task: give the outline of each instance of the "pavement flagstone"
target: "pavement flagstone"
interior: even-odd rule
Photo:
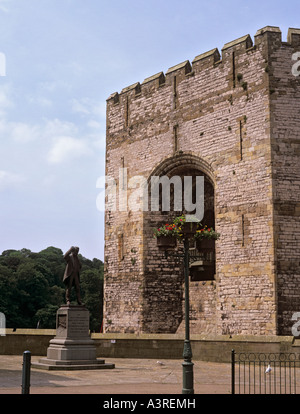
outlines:
[[[31,368],[30,394],[150,394],[182,394],[182,360],[128,359],[114,358],[105,361],[115,364],[115,369],[103,370],[45,371]],[[194,386],[195,394],[230,394],[231,386],[231,364],[199,361],[194,361]],[[0,355],[0,394],[20,394],[22,378],[22,356],[10,355]],[[42,357],[33,355],[30,362],[36,362]]]

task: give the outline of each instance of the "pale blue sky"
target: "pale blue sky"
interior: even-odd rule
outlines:
[[[36,252],[51,245],[66,250],[72,245],[78,245],[83,255],[89,258],[97,257],[103,260],[104,218],[96,207],[96,198],[100,191],[96,186],[97,178],[104,175],[105,145],[105,117],[106,99],[111,93],[161,71],[166,72],[169,67],[216,47],[221,51],[223,44],[249,33],[253,39],[257,30],[267,25],[280,26],[284,42],[289,27],[300,27],[300,1],[236,1],[120,0],[0,0],[0,52],[6,56],[6,75],[0,78],[0,250],[28,248]]]

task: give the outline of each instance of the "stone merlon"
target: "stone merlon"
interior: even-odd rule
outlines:
[[[226,61],[228,52],[233,51],[243,46],[243,49],[239,50],[239,53],[245,52],[256,46],[261,42],[260,38],[266,34],[276,35],[281,43],[281,31],[279,27],[273,26],[267,26],[258,30],[254,36],[255,42],[253,47],[253,42],[249,34],[243,36],[235,40],[229,42],[224,45],[222,49],[222,57],[217,48],[211,50],[198,55],[194,59],[191,64],[189,60],[186,60],[169,68],[166,73],[160,72],[145,79],[142,83],[137,82],[127,87],[123,88],[120,94],[130,93],[133,89],[136,95],[141,94],[142,89],[151,82],[157,82],[158,86],[165,84],[165,75],[175,74],[175,72],[184,70],[185,75],[193,74],[193,70],[201,70],[201,64],[199,67],[199,62],[208,61],[213,65],[217,62],[222,63],[222,61]],[[300,28],[288,28],[287,43],[293,46],[300,46]],[[108,97],[107,101],[113,100],[114,104],[119,102],[119,95],[117,91]]]

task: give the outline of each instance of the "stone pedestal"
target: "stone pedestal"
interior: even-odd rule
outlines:
[[[83,305],[62,305],[57,312],[56,329],[56,336],[50,342],[47,352],[47,358],[40,359],[38,363],[32,363],[32,367],[50,370],[65,370],[88,369],[93,369],[114,368],[114,364],[108,364],[103,360],[96,358],[96,348],[93,341],[89,335],[89,312]]]

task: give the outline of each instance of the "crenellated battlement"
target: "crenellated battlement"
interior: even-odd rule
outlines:
[[[221,50],[220,54],[218,47],[198,55],[192,61],[186,60],[169,68],[166,72],[160,72],[147,78],[142,82],[137,82],[122,89],[121,93],[117,92],[112,93],[107,99],[107,103],[117,105],[120,101],[120,97],[130,96],[130,99],[145,93],[149,95],[149,91],[154,91],[167,84],[170,84],[175,75],[177,84],[183,80],[205,71],[209,68],[213,69],[217,65],[225,68],[229,66],[232,70],[233,60],[257,50],[261,50],[267,61],[270,48],[276,49],[285,46],[300,47],[300,29],[294,28],[289,28],[287,38],[287,42],[282,41],[282,34],[279,27],[271,26],[267,26],[258,30],[254,36],[254,44],[250,35],[248,34],[225,44]]]

